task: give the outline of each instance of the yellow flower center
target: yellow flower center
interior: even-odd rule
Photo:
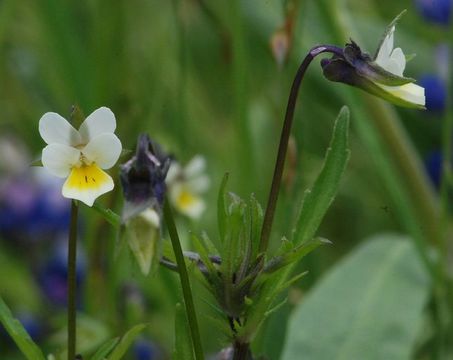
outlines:
[[[177,202],[179,206],[179,207],[184,209],[189,207],[194,204],[197,200],[197,199],[191,192],[186,189],[183,189],[179,195]]]
[[[94,163],[89,165],[82,163],[81,167],[73,167],[69,176],[65,184],[68,187],[80,190],[97,189],[103,186],[105,183],[109,181],[110,177]]]

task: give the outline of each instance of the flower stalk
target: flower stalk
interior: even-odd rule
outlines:
[[[317,55],[328,52],[343,57],[343,50],[339,47],[328,45],[320,45],[311,49],[300,65],[294,78],[289,97],[284,122],[282,128],[278,150],[271,187],[269,195],[262,228],[259,248],[259,252],[265,252],[267,249],[277,202],[285,162],[289,139],[291,131],[296,103],[300,86],[309,65]]]
[[[72,360],[75,359],[76,353],[76,299],[77,295],[76,280],[76,270],[77,248],[77,233],[78,211],[78,204],[74,199],[71,204],[71,215],[68,246],[68,299],[67,314],[68,318],[67,323],[68,327],[67,331],[68,339],[68,360]]]
[[[165,199],[164,202],[163,210],[165,222],[167,226],[176,260],[179,275],[185,304],[187,317],[189,324],[195,357],[196,360],[203,360],[204,358],[198,324],[196,316],[194,304],[188,275],[182,250],[173,216],[172,211],[167,199]]]

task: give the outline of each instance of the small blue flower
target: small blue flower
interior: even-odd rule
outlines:
[[[423,17],[428,21],[442,25],[447,25],[450,23],[453,4],[453,0],[415,0],[415,5],[418,10]]]
[[[18,314],[17,318],[21,323],[31,338],[35,341],[39,340],[42,336],[43,334],[44,327],[41,321],[37,317],[32,314],[28,312],[23,312]]]
[[[143,338],[138,338],[140,339],[136,340],[133,346],[133,350],[134,358],[136,360],[155,360],[159,358],[158,351],[156,347],[152,342],[147,340]]]
[[[64,241],[58,244],[54,253],[42,267],[38,274],[38,282],[44,295],[55,305],[61,306],[63,307],[67,305],[67,278],[68,274],[67,261],[67,245]],[[79,249],[78,253],[76,279],[78,288],[80,289],[85,276],[85,268],[86,266],[83,254]],[[81,293],[79,290],[78,295],[79,297],[77,300],[80,305]]]
[[[446,105],[447,90],[445,82],[438,76],[434,75],[425,75],[421,77],[420,82],[421,86],[425,88],[426,104],[426,108],[431,111],[440,112],[444,110]]]
[[[441,187],[440,186],[442,175],[442,169],[443,155],[440,150],[435,150],[428,154],[425,158],[424,162],[426,170],[433,184],[437,188]]]
[[[40,176],[43,175],[34,169],[10,178],[4,181],[0,186],[0,233],[5,238],[15,240],[19,239],[25,241],[34,241],[67,231],[69,223],[69,200],[63,198],[59,192],[59,184],[49,180],[48,176]]]

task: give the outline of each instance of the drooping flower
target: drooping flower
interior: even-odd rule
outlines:
[[[415,108],[424,109],[425,103],[424,88],[415,84],[413,79],[402,76],[406,65],[406,58],[401,48],[393,48],[395,27],[396,23],[403,13],[401,13],[389,26],[384,34],[383,38],[373,58],[366,53],[362,52],[359,46],[354,42],[348,43],[343,50],[343,56],[335,55],[330,59],[323,59],[321,63],[323,72],[327,79],[337,82],[341,82],[361,88],[366,91],[382,98],[397,105]]]
[[[156,259],[160,257],[161,221],[161,210],[164,198],[165,188],[165,179],[170,163],[170,158],[160,151],[159,146],[151,141],[146,134],[141,134],[138,139],[136,154],[127,162],[120,166],[120,177],[125,199],[122,216],[122,220],[125,226],[125,237],[134,256],[144,276],[148,274],[153,264],[157,264]]]
[[[52,174],[61,178],[67,178],[62,189],[63,197],[80,200],[89,206],[92,206],[97,197],[112,190],[114,186],[113,180],[104,170],[112,168],[121,154],[122,146],[120,141],[114,133],[116,126],[116,119],[111,110],[105,107],[101,107],[90,114],[77,130],[65,119],[58,114],[51,112],[44,114],[39,122],[39,132],[44,141],[48,144],[42,151],[42,165]]]
[[[205,203],[201,196],[210,186],[210,178],[205,174],[206,162],[204,157],[197,155],[183,168],[176,160],[171,163],[166,180],[168,190],[169,198],[173,206],[181,213],[193,219],[198,219],[202,214],[206,207]]]

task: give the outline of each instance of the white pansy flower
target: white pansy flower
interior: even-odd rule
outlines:
[[[105,107],[101,107],[90,114],[77,130],[65,119],[57,113],[49,112],[43,115],[39,122],[39,132],[44,141],[48,144],[42,151],[42,163],[44,168],[54,175],[61,178],[67,178],[61,191],[64,197],[83,201],[87,206],[92,206],[95,200],[101,195],[112,190],[114,186],[113,180],[104,170],[112,168],[121,154],[122,146],[120,141],[114,133],[116,126],[115,117],[111,110]]]
[[[204,200],[201,196],[210,186],[210,178],[205,174],[206,162],[204,157],[197,155],[184,167],[174,161],[171,164],[166,179],[168,195],[169,199],[176,210],[193,219],[199,219],[206,207]]]
[[[331,81],[340,82],[360,88],[372,94],[382,98],[397,105],[413,108],[421,109],[425,109],[425,101],[424,88],[414,83],[414,79],[403,76],[406,65],[406,58],[401,48],[393,48],[394,44],[394,39],[395,25],[404,12],[403,12],[394,19],[385,32],[382,40],[373,58],[365,52],[352,40],[343,49],[330,47],[334,55],[329,59],[323,59],[321,62],[324,76]]]
[[[403,73],[406,65],[406,58],[401,48],[393,48],[394,44],[394,39],[395,25],[392,25],[383,40],[379,48],[375,59],[375,63],[385,70],[399,77],[403,77]],[[397,86],[390,86],[381,84],[376,82],[377,85],[394,96],[410,103],[421,106],[425,106],[425,95],[424,88],[412,82]]]

